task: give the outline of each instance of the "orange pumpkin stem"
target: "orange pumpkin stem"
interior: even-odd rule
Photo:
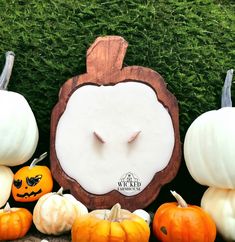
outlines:
[[[184,207],[182,208],[187,207],[188,207],[187,203],[185,201],[177,192],[173,191],[171,191],[171,193],[175,198],[177,200],[179,208],[180,207]]]
[[[118,221],[120,219],[121,215],[121,205],[118,203],[113,206],[107,219],[109,221]]]
[[[41,154],[39,158],[35,158],[30,165],[29,169],[31,169],[36,166],[36,164],[42,160],[47,156],[47,152],[43,153],[42,156]]]

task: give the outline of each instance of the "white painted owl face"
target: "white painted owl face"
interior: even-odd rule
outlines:
[[[107,193],[113,190],[117,190],[121,193],[128,196],[137,194],[143,190],[150,182],[156,173],[162,170],[168,165],[173,151],[175,139],[172,121],[167,109],[158,101],[156,94],[152,88],[145,84],[132,81],[120,83],[112,86],[104,86],[86,85],[77,89],[70,97],[65,110],[58,123],[56,132],[55,145],[56,153],[62,168],[66,174],[78,182],[87,192],[98,195]]]

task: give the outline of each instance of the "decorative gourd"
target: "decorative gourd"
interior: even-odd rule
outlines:
[[[30,159],[35,151],[38,141],[38,129],[36,121],[33,113],[25,97],[18,93],[6,90],[10,77],[13,65],[14,59],[14,52],[6,52],[6,62],[2,73],[0,77],[0,101],[1,105],[0,126],[0,165],[13,166],[19,165],[24,163]]]
[[[234,163],[235,155],[235,110],[232,106],[230,89],[231,89],[232,78],[233,70],[229,70],[226,77],[222,95],[222,109],[209,111],[204,113],[194,120],[187,131],[184,143],[184,155],[186,164],[189,171],[192,176],[198,183],[209,186],[215,186],[213,187],[235,189],[235,167]]]
[[[58,235],[70,231],[73,223],[76,218],[88,213],[87,209],[82,203],[77,200],[70,194],[63,194],[63,187],[56,193],[49,193],[42,196],[37,202],[34,208],[33,213],[33,221],[36,227],[41,233],[48,234]]]
[[[165,242],[171,242],[175,241],[186,242],[214,242],[216,235],[216,226],[214,222],[208,213],[198,206],[192,205],[188,205],[183,199],[180,195],[173,191],[172,195],[176,198],[177,202],[171,202],[163,204],[158,208],[154,216],[153,223],[153,231],[155,235],[160,241]]]
[[[10,208],[9,204],[7,203],[5,207],[6,208],[0,209],[0,241],[13,240],[19,239],[25,236],[32,224],[32,214],[27,209],[23,208]]]
[[[151,219],[150,214],[146,211],[142,209],[138,209],[133,212],[133,213],[139,216],[145,220],[148,225],[150,225]]]
[[[217,227],[218,233],[219,233],[223,236],[225,240],[230,241],[235,241],[235,190],[233,189],[222,189],[211,187],[209,187],[205,192],[203,195],[201,202],[201,207],[207,211],[211,216],[215,222]]]
[[[71,233],[72,235],[72,242],[94,241],[99,242],[119,241],[128,242],[148,242],[150,234],[150,229],[147,223],[143,219],[127,210],[121,209],[120,204],[115,204],[111,210],[102,209],[100,210],[95,210],[84,216],[77,218],[73,224]]]
[[[10,168],[9,168],[5,166],[1,166],[0,164],[0,185],[1,189],[0,200],[0,207],[1,207],[6,204],[7,201],[10,196],[11,192],[11,190],[13,179],[14,174],[13,173]]]
[[[52,191],[53,187],[53,180],[52,175],[50,169],[46,166],[42,166],[36,165],[39,161],[43,160],[47,155],[47,153],[43,153],[39,158],[34,159],[30,165],[31,166],[25,166],[21,168],[15,173],[12,188],[12,194],[14,199],[19,202],[32,202],[37,200],[43,195]]]
[[[146,207],[156,198],[162,186],[172,180],[177,173],[180,164],[181,154],[179,135],[178,112],[178,106],[176,98],[167,90],[165,82],[158,73],[148,68],[137,66],[122,67],[128,43],[121,36],[105,36],[96,39],[87,52],[87,73],[69,79],[61,88],[58,102],[53,109],[51,119],[51,170],[54,178],[60,185],[71,191],[74,196],[86,205],[91,210],[99,208],[110,208],[113,204],[120,203],[122,207],[131,211]]]

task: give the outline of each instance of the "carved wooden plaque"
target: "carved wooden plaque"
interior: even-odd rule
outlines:
[[[69,190],[73,195],[90,209],[109,208],[118,202],[122,207],[132,211],[138,208],[144,208],[156,199],[162,186],[171,181],[176,175],[181,161],[181,150],[179,132],[178,107],[177,100],[167,89],[164,80],[158,73],[151,69],[139,66],[122,67],[128,43],[121,37],[117,36],[98,37],[87,51],[87,73],[73,77],[65,82],[60,91],[58,102],[53,109],[51,117],[51,170],[55,179],[60,185]]]

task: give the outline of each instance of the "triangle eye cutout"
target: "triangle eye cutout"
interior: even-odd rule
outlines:
[[[141,132],[142,131],[135,131],[128,140],[128,142],[129,144],[134,142],[137,138]]]
[[[105,142],[105,141],[102,136],[95,131],[93,131],[94,137],[102,144],[106,143]]]

